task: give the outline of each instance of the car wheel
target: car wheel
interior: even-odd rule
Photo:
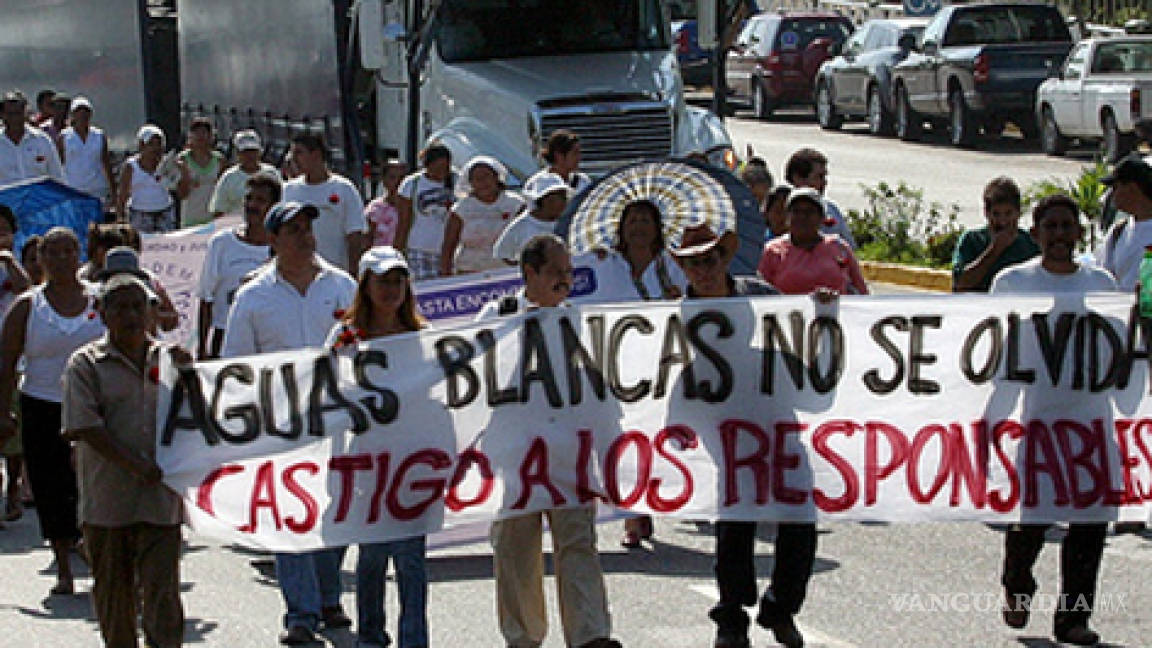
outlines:
[[[882,98],[878,86],[874,85],[869,88],[868,95],[868,121],[869,131],[874,135],[887,135],[891,133],[892,129],[892,116],[884,107]]]
[[[1041,135],[1041,141],[1044,152],[1050,156],[1061,156],[1066,152],[1068,141],[1060,132],[1055,119],[1052,109],[1048,106],[1044,106],[1042,110]]]
[[[755,117],[760,120],[766,120],[770,118],[775,108],[774,104],[767,96],[766,91],[759,80],[753,79],[752,84],[752,106]]]
[[[837,113],[831,97],[831,91],[826,81],[818,84],[815,101],[817,119],[819,124],[823,129],[830,130],[834,130],[839,129],[843,122],[843,117]]]
[[[959,147],[968,148],[973,145],[975,125],[970,112],[965,103],[962,92],[955,90],[949,95],[949,138],[952,145]]]
[[[914,141],[918,139],[922,131],[922,125],[921,117],[914,112],[910,105],[906,88],[902,85],[897,87],[896,116],[896,134],[903,141]]]
[[[1102,155],[1108,163],[1117,163],[1132,149],[1133,138],[1120,132],[1114,116],[1111,112],[1105,112],[1102,121],[1103,132]]]

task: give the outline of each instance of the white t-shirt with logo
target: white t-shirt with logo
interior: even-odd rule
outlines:
[[[412,220],[408,237],[408,248],[437,255],[441,252],[447,216],[454,199],[452,192],[447,183],[429,179],[422,171],[407,176],[398,188],[398,194],[412,203]]]
[[[557,223],[537,219],[530,212],[525,212],[510,223],[497,240],[492,251],[493,258],[507,261],[511,263],[519,263],[520,253],[530,239],[540,234],[554,233]]]
[[[325,182],[314,184],[306,183],[303,176],[290,180],[284,185],[283,198],[284,202],[293,201],[313,205],[319,210],[319,216],[313,224],[317,253],[326,260],[341,269],[348,270],[348,260],[347,235],[357,232],[367,233],[368,227],[364,214],[364,203],[355,185],[343,176],[331,174]]]
[[[213,303],[212,324],[214,328],[222,329],[226,327],[229,312],[236,293],[244,276],[267,262],[270,257],[270,247],[266,245],[254,245],[246,243],[239,238],[235,230],[230,228],[216,233],[210,239],[201,272],[198,290],[200,301]]]
[[[455,269],[461,273],[498,269],[506,267],[500,259],[494,258],[492,251],[497,240],[506,227],[518,216],[525,206],[523,199],[504,190],[494,202],[486,203],[473,196],[468,196],[458,201],[452,208],[452,212],[458,215],[462,222],[459,245],[454,261]]]

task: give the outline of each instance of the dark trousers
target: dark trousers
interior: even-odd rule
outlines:
[[[709,614],[721,634],[745,634],[749,624],[749,618],[743,607],[756,604],[758,595],[754,557],[754,548],[757,524],[752,522],[721,522],[716,523],[716,557],[715,570],[720,598]],[[761,599],[758,620],[762,625],[770,626],[798,613],[805,598],[815,559],[817,544],[816,525],[807,523],[780,523],[778,527],[771,583]]]
[[[1054,629],[1059,632],[1078,625],[1086,625],[1093,607],[1096,583],[1107,531],[1107,523],[1071,524],[1061,546],[1061,598],[1054,619]],[[1006,533],[1002,583],[1009,597],[1032,596],[1037,588],[1032,569],[1044,544],[1046,530],[1052,525],[1042,524],[1021,524],[1012,526]]]
[[[35,501],[42,536],[48,540],[74,540],[81,537],[77,519],[78,494],[76,473],[73,468],[71,445],[61,437],[61,404],[20,394],[22,439],[28,479]]]
[[[85,525],[83,531],[90,555],[93,579],[92,602],[106,648],[134,648],[138,646],[136,621],[139,616],[148,646],[174,648],[183,645],[184,616],[180,596],[179,564],[181,545],[181,531],[178,525],[156,525],[138,523],[122,527],[104,527]]]

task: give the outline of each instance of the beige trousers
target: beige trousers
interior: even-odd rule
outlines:
[[[554,565],[561,619],[566,645],[576,647],[599,638],[611,637],[611,625],[603,576],[596,545],[594,507],[546,510],[552,535]],[[543,584],[542,513],[534,513],[494,522],[490,534],[493,551],[499,625],[506,644],[511,648],[535,648],[541,645],[547,630],[547,616]]]
[[[92,602],[106,648],[136,648],[138,644],[136,622],[138,609],[146,639],[161,648],[173,648],[183,644],[184,618],[180,595],[179,561],[181,546],[181,531],[178,525],[165,526],[134,524],[126,527],[103,527],[84,525],[83,532],[90,557],[93,579]]]

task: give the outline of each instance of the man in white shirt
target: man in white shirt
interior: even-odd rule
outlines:
[[[199,279],[198,294],[200,301],[198,320],[198,358],[202,360],[215,358],[219,356],[231,306],[245,276],[266,263],[271,255],[263,222],[270,208],[281,200],[282,186],[276,175],[260,173],[248,178],[244,209],[244,222],[237,226],[216,232],[210,239]]]
[[[11,91],[0,98],[0,116],[5,128],[0,133],[0,187],[31,178],[45,176],[64,182],[64,175],[57,149],[51,139],[42,131],[27,124],[27,100],[19,91]]]
[[[1078,293],[1116,290],[1116,283],[1106,271],[1076,262],[1073,255],[1083,233],[1077,203],[1066,195],[1058,194],[1043,199],[1034,208],[1031,234],[1041,249],[1041,257],[1002,270],[993,281],[990,293]],[[1054,617],[1054,635],[1058,642],[1087,646],[1096,645],[1101,637],[1087,626],[1092,610],[1107,529],[1107,522],[1069,523],[1067,533],[1061,542],[1060,600],[1069,602],[1056,609]],[[1031,571],[1046,541],[1045,534],[1051,524],[1015,524],[1005,533],[1005,556],[1001,580],[1005,596],[1002,613],[1005,623],[1014,628],[1023,628],[1028,622],[1031,600],[1038,586]],[[1042,390],[1030,391],[1025,388],[1021,419],[1028,420],[1038,412],[1050,412],[1053,404],[1044,402],[1045,398],[1068,398],[1064,394],[1046,395]],[[1086,394],[1077,404],[1087,420],[1098,406],[1110,414],[1110,405]]]
[[[62,131],[60,137],[60,148],[65,180],[71,186],[101,199],[104,207],[116,203],[111,192],[114,185],[110,154],[106,137],[103,130],[91,124],[93,108],[88,97],[80,96],[71,101],[69,126]]]
[[[545,638],[547,624],[541,556],[542,516],[547,516],[553,539],[555,568],[565,645],[577,648],[620,648],[622,644],[610,638],[611,626],[604,578],[596,546],[594,504],[560,508],[506,518],[493,523],[490,532],[499,624],[506,646],[540,646]],[[564,242],[552,233],[534,236],[525,246],[520,259],[524,288],[519,294],[488,303],[476,319],[482,320],[540,308],[562,306],[572,287],[572,264]],[[519,431],[500,430],[505,434]]]
[[[556,223],[565,210],[572,189],[560,175],[546,172],[533,177],[537,179],[530,186],[526,186],[525,196],[529,201],[529,210],[522,213],[508,225],[497,239],[493,247],[493,258],[501,259],[511,265],[517,264],[522,248],[534,237],[540,234],[549,234],[555,231]]]
[[[1152,165],[1135,157],[1129,157],[1117,165],[1111,174],[1101,181],[1112,188],[1112,195],[1117,209],[1129,215],[1113,224],[1096,253],[1096,258],[1099,265],[1113,274],[1121,290],[1133,291],[1139,279],[1139,267],[1146,247],[1152,244]]]
[[[313,205],[319,213],[315,228],[316,252],[330,263],[347,271],[354,271],[365,246],[368,225],[364,215],[364,202],[355,185],[346,178],[332,172],[327,165],[328,150],[322,137],[310,133],[294,136],[291,151],[292,158],[302,171],[302,175],[287,182],[284,186],[284,200]]]
[[[214,219],[224,215],[239,212],[243,209],[247,190],[247,180],[259,172],[279,178],[279,173],[274,166],[261,161],[263,146],[259,135],[254,130],[246,129],[235,132],[233,142],[237,152],[237,164],[225,170],[217,182],[209,202],[208,209]]]
[[[321,346],[333,325],[351,304],[357,283],[345,272],[329,263],[316,253],[316,244],[311,224],[320,217],[315,206],[293,202],[281,202],[268,211],[264,224],[276,261],[265,266],[239,290],[229,316],[221,355],[225,358]],[[287,646],[313,643],[320,621],[328,628],[348,627],[351,623],[340,606],[341,583],[340,568],[346,548],[340,547],[307,552],[275,554],[277,578],[287,609],[280,641]]]

